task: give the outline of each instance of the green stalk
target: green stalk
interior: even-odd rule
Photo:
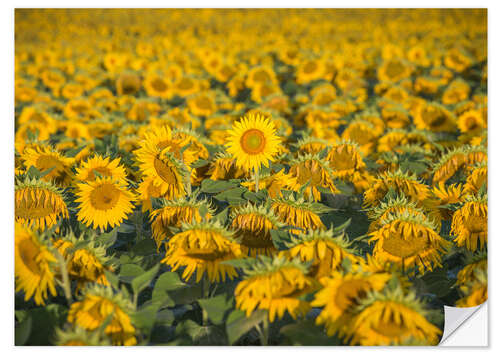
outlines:
[[[257,194],[259,190],[259,169],[257,168],[253,171],[255,171],[255,190]]]
[[[64,258],[57,249],[54,249],[54,255],[55,255],[60,267],[62,278],[63,280],[61,285],[63,288],[66,300],[67,300],[69,306],[71,306],[72,302],[71,285],[67,269],[66,262]]]

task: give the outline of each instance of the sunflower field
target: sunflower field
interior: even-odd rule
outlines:
[[[487,10],[253,9],[137,9],[133,10],[21,9],[15,16],[15,345],[437,345],[444,326],[443,306],[471,307],[487,300]]]

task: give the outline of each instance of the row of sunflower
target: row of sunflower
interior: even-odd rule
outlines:
[[[16,344],[111,345],[430,345],[438,344],[443,328],[443,305],[473,307],[487,300],[487,117],[486,12],[476,10],[205,10],[16,10],[15,97],[15,223]]]

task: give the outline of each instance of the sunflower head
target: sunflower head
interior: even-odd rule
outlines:
[[[479,194],[475,195],[468,195],[465,199],[464,205],[453,214],[451,230],[451,234],[455,236],[454,242],[460,247],[466,247],[467,250],[474,251],[484,248],[487,242],[488,226],[488,204],[486,194]]]
[[[236,166],[236,161],[230,153],[224,152],[218,152],[210,164],[210,167],[208,172],[211,180],[221,180],[236,179],[244,177],[248,174],[240,168]]]
[[[323,139],[322,139],[307,135],[304,135],[295,145],[298,149],[299,153],[304,154],[315,154],[319,153],[323,150],[329,146],[329,142]]]
[[[409,210],[405,210],[400,213],[388,214],[387,217],[380,222],[381,228],[371,233],[369,242],[376,242],[373,252],[374,258],[383,262],[390,262],[395,264],[403,270],[414,267],[422,273],[426,270],[432,271],[435,266],[441,267],[441,254],[445,253],[451,244],[439,236],[436,232],[436,224],[417,213]]]
[[[441,330],[429,322],[426,318],[429,312],[421,301],[416,296],[414,292],[404,293],[402,289],[399,287],[392,290],[387,290],[375,292],[369,292],[366,298],[362,299],[359,305],[356,309],[356,315],[350,327],[353,337],[350,344],[360,344],[366,346],[381,345],[402,344],[410,338],[413,338],[424,342],[429,345],[434,345],[438,343]]]
[[[273,212],[267,205],[262,205],[258,206],[248,203],[247,205],[235,208],[231,211],[231,218],[232,222],[231,227],[236,230],[236,236],[239,240],[242,246],[243,251],[253,256],[260,254],[270,254],[276,251],[272,241],[271,230],[281,229],[285,224]]]
[[[279,150],[281,140],[276,134],[276,129],[273,122],[268,118],[263,117],[259,114],[251,114],[243,117],[240,121],[233,124],[233,128],[229,131],[227,140],[227,151],[235,157],[237,166],[247,171],[254,170],[259,170],[262,165],[269,167],[269,161],[273,161]]]
[[[15,278],[16,292],[24,291],[24,300],[27,301],[33,297],[36,305],[44,305],[49,293],[53,296],[58,295],[55,288],[56,258],[52,251],[48,240],[41,237],[25,226],[16,222],[15,227]]]
[[[99,228],[105,229],[109,226],[114,227],[122,222],[133,209],[134,194],[129,191],[118,182],[111,178],[98,178],[94,181],[86,183],[81,183],[77,185],[78,190],[76,194],[77,198],[75,201],[79,203],[77,217],[81,222],[88,226],[93,226],[94,229]]]
[[[182,223],[182,231],[173,236],[165,245],[166,253],[162,263],[169,265],[173,271],[179,270],[181,267],[185,267],[182,276],[185,280],[189,280],[196,271],[196,282],[200,281],[206,271],[209,281],[214,282],[225,281],[226,277],[232,279],[237,276],[236,270],[232,266],[221,264],[225,261],[235,259],[242,257],[241,248],[239,244],[233,239],[233,233],[222,226],[218,220],[214,222]]]
[[[298,236],[292,236],[291,241],[287,243],[288,249],[285,253],[293,258],[298,257],[304,262],[311,262],[310,274],[318,279],[324,276],[329,276],[334,271],[343,269],[342,265],[347,259],[352,266],[362,261],[361,257],[357,256],[351,245],[342,232],[330,228],[329,230],[324,229],[308,230],[307,233],[299,233]]]
[[[55,334],[55,339],[54,344],[57,346],[108,346],[112,344],[110,339],[104,334],[99,333],[99,331],[88,331],[83,328],[79,326],[73,326],[69,328],[64,330],[56,327]]]
[[[68,314],[68,322],[73,324],[74,326],[82,328],[88,331],[96,331],[107,319],[112,313],[112,319],[103,331],[111,340],[113,345],[122,345],[127,346],[134,345],[138,342],[135,337],[136,330],[133,325],[132,316],[134,312],[134,307],[125,291],[115,291],[110,287],[99,285],[88,285],[81,295],[80,301],[74,302],[70,307]]]
[[[65,197],[61,190],[52,184],[38,179],[25,178],[23,181],[17,180],[15,187],[15,221],[21,223],[25,223],[43,231],[44,229],[54,226],[59,218],[69,218],[67,206],[65,202]]]
[[[80,164],[80,167],[76,168],[76,179],[80,181],[88,182],[96,179],[96,177],[109,177],[123,184],[127,184],[125,168],[120,163],[120,159],[118,158],[112,160],[108,157],[103,157],[100,155],[96,155]]]
[[[298,259],[290,260],[284,257],[276,257],[271,258],[263,256],[259,256],[251,265],[243,268],[244,278],[237,286],[235,290],[236,303],[236,307],[244,311],[248,317],[255,309],[268,310],[269,321],[273,322],[276,316],[281,319],[287,311],[295,320],[299,315],[304,316],[310,309],[310,304],[303,300],[299,299],[301,296],[311,292],[316,288],[316,284],[315,280],[307,276],[308,265],[299,261]]]
[[[70,169],[73,163],[73,159],[65,157],[56,150],[50,147],[36,145],[33,147],[27,147],[24,151],[22,155],[25,167],[29,168],[33,166],[41,172],[48,171],[42,178],[43,181],[53,182],[58,185],[67,186],[72,182],[72,174]]]
[[[474,279],[468,281],[463,285],[461,286],[461,290],[463,297],[456,302],[456,307],[470,307],[477,306],[485,302],[488,298],[488,290],[487,269],[479,267],[474,270]]]
[[[333,171],[334,176],[344,180],[346,179],[351,180],[355,178],[355,174],[366,168],[366,164],[364,162],[357,144],[353,142],[342,140],[333,145],[326,157],[326,159]]]
[[[201,222],[206,221],[213,217],[215,212],[208,201],[204,199],[200,200],[194,195],[190,198],[181,198],[174,200],[161,199],[161,207],[151,212],[150,218],[153,238],[157,244],[158,250],[164,238],[170,238],[173,234],[169,227],[175,227],[180,228],[183,223]]]

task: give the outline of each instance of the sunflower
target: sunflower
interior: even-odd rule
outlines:
[[[70,168],[73,163],[73,159],[65,157],[56,150],[50,147],[35,146],[37,147],[30,147],[26,148],[22,155],[25,167],[29,168],[32,166],[42,172],[50,170],[47,174],[42,177],[42,180],[47,181],[53,181],[56,185],[67,186],[72,182],[72,174]]]
[[[51,227],[56,224],[58,218],[68,218],[69,216],[67,207],[65,202],[65,198],[61,190],[49,183],[39,180],[26,178],[24,181],[17,181],[15,187],[15,221],[21,223],[26,223],[31,226],[42,231]]]
[[[479,242],[479,249],[482,250],[486,243],[487,245],[488,223],[488,207],[486,195],[470,195],[465,198],[465,204],[453,214],[451,229],[451,234],[456,236],[454,242],[460,247],[464,246],[471,251],[476,251],[478,248],[478,240]]]
[[[137,161],[139,162],[139,167],[146,179],[151,180],[153,185],[159,188],[161,195],[168,199],[172,199],[180,197],[185,194],[185,181],[188,176],[188,170],[184,164],[174,157],[174,155],[168,150],[171,148],[160,149],[152,145],[146,144],[135,152]]]
[[[175,94],[179,95],[181,97],[187,97],[193,94],[198,92],[200,88],[200,84],[199,81],[193,78],[187,76],[183,76],[183,77],[176,81],[173,89]]]
[[[146,212],[152,210],[152,198],[161,198],[162,196],[161,191],[161,187],[154,184],[154,180],[147,178],[140,182],[137,189],[137,195],[138,193],[137,199],[141,204],[141,211]]]
[[[173,234],[168,227],[175,227],[180,228],[183,223],[199,223],[204,220],[208,220],[214,215],[214,211],[206,200],[197,200],[195,196],[189,199],[181,198],[172,201],[162,200],[161,207],[151,212],[150,216],[153,240],[154,238],[158,249],[164,239],[172,236]]]
[[[94,229],[101,228],[102,230],[106,229],[108,225],[112,228],[122,223],[122,222],[133,209],[134,194],[130,192],[123,186],[111,178],[95,178],[97,180],[86,183],[81,183],[77,185],[76,200],[74,201],[79,203],[77,216],[78,220],[88,226],[93,226]]]
[[[446,131],[452,132],[456,130],[456,119],[453,113],[448,110],[443,106],[434,102],[430,102],[432,103],[427,103],[419,107],[416,112],[414,119],[414,123],[417,129],[428,130],[435,132],[439,132]]]
[[[111,341],[109,339],[105,334],[103,337],[99,331],[90,332],[79,326],[73,326],[68,329],[64,330],[57,328],[55,330],[55,339],[54,344],[57,346],[107,346],[111,345]]]
[[[396,191],[394,192],[399,195],[403,194],[411,201],[421,204],[431,195],[431,191],[427,185],[419,181],[415,175],[410,175],[399,170],[395,172],[387,171],[379,176],[368,190],[364,192],[364,206],[369,207],[377,206],[390,190]]]
[[[86,182],[93,181],[97,178],[95,173],[104,178],[110,178],[118,182],[124,186],[127,182],[125,168],[120,163],[120,159],[118,158],[112,160],[108,157],[103,157],[97,154],[81,163],[79,167],[76,168],[76,173],[75,177],[77,180]]]
[[[68,138],[76,140],[80,140],[82,139],[87,140],[91,139],[91,135],[90,135],[88,126],[84,123],[76,121],[68,121],[66,125],[65,131],[64,135]]]
[[[443,220],[449,220],[452,218],[453,212],[450,208],[442,207],[451,204],[456,204],[461,203],[465,192],[463,186],[460,184],[455,184],[447,186],[441,181],[438,185],[432,188],[432,193],[434,197],[433,204],[437,207]]]
[[[359,305],[356,310],[359,311],[353,321],[349,328],[353,337],[350,344],[359,344],[366,346],[400,344],[411,338],[416,339],[431,345],[436,345],[439,341],[441,330],[429,322],[426,318],[428,313],[424,306],[423,302],[417,299],[416,295],[413,291],[406,295],[401,288],[390,291],[378,292],[369,292],[366,298],[360,301]]]
[[[315,290],[317,285],[313,278],[307,277],[307,266],[297,260],[290,261],[283,257],[277,257],[271,258],[260,255],[252,266],[243,269],[244,278],[237,286],[234,293],[236,300],[236,307],[246,312],[248,318],[255,309],[267,310],[269,322],[273,322],[277,316],[279,319],[283,318],[286,311],[296,320],[299,316],[305,316],[310,309],[310,304],[306,301],[300,299],[300,297]]]
[[[271,234],[271,230],[281,229],[284,225],[274,213],[266,205],[256,206],[249,202],[247,205],[235,208],[231,211],[232,228],[236,230],[235,236],[239,239],[243,253],[253,256],[261,254],[268,255],[273,254],[276,250],[274,246]]]
[[[462,133],[466,134],[477,133],[486,127],[487,124],[484,118],[482,113],[478,110],[469,110],[459,116],[458,121],[458,127]]]
[[[461,287],[461,291],[464,296],[455,303],[456,307],[470,307],[477,306],[485,302],[488,298],[488,290],[487,273],[487,269],[476,269],[474,273],[474,279],[468,281]]]
[[[466,256],[465,266],[458,272],[457,277],[457,285],[465,285],[471,281],[478,280],[478,271],[487,271],[488,267],[487,252],[485,251],[480,251],[472,255],[469,252]]]
[[[413,213],[409,210],[406,210],[398,214],[389,214],[385,220],[381,221],[381,228],[371,233],[369,242],[376,242],[373,252],[374,258],[383,262],[391,262],[400,267],[403,271],[407,268],[418,267],[421,274],[426,270],[432,271],[436,266],[441,268],[441,254],[445,253],[451,244],[439,236],[435,231],[436,225],[427,219],[423,219],[420,215]]]
[[[57,124],[54,118],[52,118],[49,114],[37,107],[32,106],[24,107],[18,119],[18,125],[30,124],[35,125],[42,129],[50,135],[57,131]]]
[[[27,301],[32,297],[37,305],[45,305],[45,301],[48,297],[48,291],[53,296],[57,295],[55,284],[55,269],[56,259],[46,242],[29,229],[16,221],[15,226],[15,278],[16,292],[24,291],[24,300]]]
[[[359,147],[359,151],[364,155],[369,155],[373,151],[377,139],[377,135],[375,126],[370,122],[362,119],[358,119],[351,122],[342,133],[342,139],[353,142],[357,143]]]
[[[251,114],[242,117],[240,121],[233,124],[233,128],[229,131],[227,141],[227,151],[235,157],[237,166],[247,171],[253,170],[258,171],[262,165],[269,167],[269,161],[273,161],[279,150],[281,139],[275,134],[276,130],[273,122],[268,118],[263,117],[259,114],[255,115]]]
[[[288,249],[285,254],[293,258],[298,257],[304,262],[311,262],[310,275],[318,279],[325,276],[328,276],[337,270],[341,270],[342,264],[347,260],[353,265],[360,263],[362,259],[355,254],[354,250],[350,248],[351,245],[345,237],[343,233],[336,232],[332,228],[328,230],[324,229],[310,229],[305,233],[301,233],[291,238],[291,242],[287,243]]]
[[[304,135],[295,145],[298,149],[299,153],[304,154],[316,154],[327,148],[329,144],[329,142],[323,139],[322,139],[307,135]]]
[[[325,159],[329,162],[330,167],[333,171],[334,176],[342,180],[353,180],[359,175],[360,171],[363,171],[366,167],[358,147],[355,143],[347,141],[339,141],[330,149]]]
[[[246,83],[247,88],[253,88],[258,85],[264,83],[270,82],[274,84],[278,83],[275,73],[271,67],[267,66],[258,66],[253,68],[248,71],[246,80],[245,85]]]
[[[168,79],[158,75],[152,74],[145,77],[143,85],[145,89],[148,96],[169,99],[173,96],[173,85]]]
[[[325,325],[327,334],[331,336],[337,333],[342,337],[349,333],[348,326],[353,317],[353,310],[358,304],[360,299],[366,297],[369,291],[378,291],[383,289],[392,275],[385,273],[372,274],[362,273],[343,273],[334,271],[328,276],[324,276],[320,278],[321,288],[315,295],[314,299],[311,304],[314,307],[321,307],[322,309],[316,320],[316,324],[321,325]]]
[[[217,105],[213,93],[207,92],[203,92],[194,94],[187,99],[187,105],[191,113],[196,116],[202,116],[206,117],[214,114],[217,110]]]
[[[454,47],[449,49],[444,58],[444,65],[449,68],[457,72],[462,72],[469,67],[472,63],[472,59],[462,50],[458,48]]]
[[[236,160],[232,156],[232,155],[226,152],[218,152],[210,164],[210,167],[208,173],[210,179],[215,181],[216,180],[221,180],[236,179],[241,178],[246,176],[246,172],[240,168],[236,166]]]
[[[296,82],[299,84],[306,84],[311,82],[315,80],[322,79],[325,74],[326,69],[324,62],[320,59],[308,59],[299,64],[296,71]]]
[[[290,226],[295,227],[290,229],[290,233],[297,234],[309,230],[314,230],[326,228],[318,215],[331,211],[331,209],[319,203],[316,203],[310,200],[306,200],[302,197],[296,199],[293,193],[289,193],[288,197],[277,197],[273,199],[271,207],[280,220]]]
[[[117,78],[116,83],[116,88],[118,96],[127,95],[133,95],[140,90],[141,86],[141,80],[139,76],[133,73],[123,73]]]
[[[289,188],[294,191],[299,191],[304,186],[306,187],[304,193],[304,197],[313,197],[315,201],[319,201],[321,197],[321,190],[327,190],[333,193],[339,193],[333,181],[334,177],[333,172],[327,161],[320,158],[319,154],[311,155],[310,153],[305,155],[299,155],[298,158],[290,161],[290,168],[288,176],[290,181],[287,186]]]
[[[472,168],[470,173],[467,177],[466,182],[464,186],[464,190],[465,192],[474,194],[478,193],[482,186],[484,185],[487,190],[488,176],[488,169],[487,162],[484,161],[477,164]]]
[[[384,62],[378,69],[378,80],[383,81],[398,82],[409,77],[411,75],[412,71],[411,65],[404,60],[400,58],[393,58]]]
[[[186,224],[182,224],[182,232],[178,233],[171,238],[165,245],[166,252],[165,257],[161,262],[171,267],[172,271],[178,271],[183,265],[185,268],[182,274],[182,279],[189,280],[196,271],[196,283],[201,280],[206,271],[209,282],[216,282],[225,281],[226,277],[231,280],[238,275],[236,271],[232,266],[223,264],[223,261],[242,258],[241,247],[232,237],[233,234],[222,226],[218,220],[212,223],[205,222]]]
[[[129,346],[134,345],[138,342],[135,337],[136,330],[132,323],[132,316],[135,308],[124,291],[114,292],[112,288],[99,285],[93,286],[88,286],[83,293],[81,301],[75,302],[71,305],[68,314],[67,321],[77,327],[81,327],[88,331],[96,331],[107,319],[112,314],[111,320],[104,330],[104,332],[112,341],[113,345],[120,345]]]

